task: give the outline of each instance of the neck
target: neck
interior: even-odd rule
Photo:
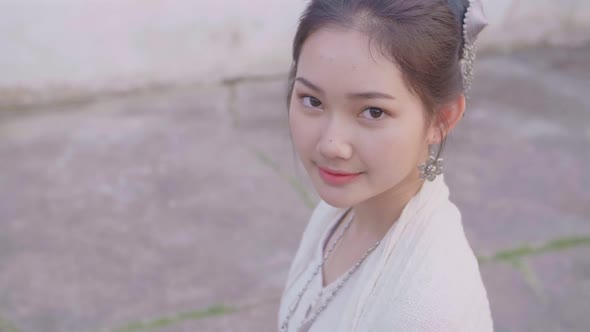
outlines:
[[[409,201],[419,192],[424,180],[416,180],[416,177],[408,176],[396,186],[380,194],[358,204],[353,207],[355,221],[351,225],[349,231],[357,236],[376,238],[381,239],[399,218],[403,210]]]

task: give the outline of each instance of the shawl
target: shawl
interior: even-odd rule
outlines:
[[[477,260],[463,230],[461,214],[456,205],[449,200],[449,190],[444,180],[444,175],[439,175],[433,182],[425,181],[418,192],[405,206],[399,218],[388,231],[380,244],[385,246],[377,260],[376,268],[364,271],[355,287],[360,287],[358,299],[348,302],[344,311],[335,325],[345,332],[393,331],[408,332],[493,332],[493,324],[487,294],[481,276]],[[303,273],[310,263],[321,236],[334,220],[343,214],[347,209],[332,207],[321,200],[314,210],[304,231],[298,248],[289,270],[286,284],[281,298],[278,316],[280,324],[287,315],[288,308],[295,300],[295,295],[301,290],[292,291],[293,285],[298,278],[307,278]]]

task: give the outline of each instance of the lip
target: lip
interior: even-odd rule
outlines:
[[[343,185],[351,182],[358,177],[362,173],[351,173],[323,168],[318,166],[319,175],[327,184],[334,185]]]

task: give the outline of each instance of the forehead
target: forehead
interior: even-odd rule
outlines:
[[[370,43],[369,37],[363,33],[353,29],[323,28],[310,35],[304,43],[298,62],[297,76],[302,76],[330,90],[342,88],[359,90],[376,89],[386,92],[402,94],[406,91],[401,73],[395,63],[385,57],[375,43]]]

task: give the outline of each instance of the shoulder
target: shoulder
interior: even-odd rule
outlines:
[[[419,332],[434,331],[450,332],[461,331],[473,331],[492,332],[493,326],[487,293],[482,280],[477,259],[466,237],[462,226],[461,215],[457,207],[449,201],[439,209],[434,210],[425,223],[416,227],[411,237],[401,240],[404,251],[393,252],[393,259],[388,262],[384,287],[379,290],[377,302],[383,303],[385,312],[381,312],[380,317],[390,316],[380,323],[387,327],[395,327],[405,331]]]
[[[427,317],[424,322],[427,326],[436,327],[435,331],[492,331],[492,321],[487,292],[483,283],[477,260],[466,240],[457,239],[458,244],[434,244],[431,250],[440,250],[440,252],[429,254],[430,258],[424,268],[417,270],[418,279],[427,280],[422,286],[423,290],[408,292],[409,299],[415,303],[419,311],[426,313],[421,317]]]
[[[448,201],[443,208],[433,214],[430,227],[427,232],[431,232],[429,245],[422,248],[422,257],[427,264],[422,264],[422,269],[417,269],[417,273],[430,277],[425,285],[429,291],[422,294],[421,300],[423,308],[429,308],[440,316],[433,316],[441,322],[463,326],[468,323],[475,324],[474,320],[482,319],[491,321],[489,305],[487,294],[481,275],[477,258],[465,234],[460,211],[452,202]],[[482,328],[477,331],[488,331]],[[455,329],[460,332],[464,329]]]

